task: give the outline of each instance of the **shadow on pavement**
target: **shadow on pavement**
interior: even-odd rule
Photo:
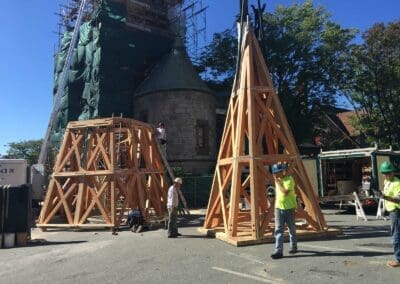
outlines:
[[[355,239],[364,239],[373,238],[386,237],[390,238],[390,226],[388,225],[371,226],[347,225],[336,225],[334,226],[330,226],[328,227],[339,229],[342,231],[342,234],[335,236],[325,236],[322,238],[316,238],[308,240],[306,239],[302,240],[302,242],[312,242],[316,240],[320,240],[322,239],[328,241],[346,240]]]
[[[361,251],[329,251],[323,252],[319,251],[307,250],[298,250],[298,253],[295,255],[290,255],[283,257],[286,258],[296,258],[305,257],[326,256],[330,257],[335,256],[356,256],[371,257],[382,256],[391,255],[394,253],[388,252],[383,252]]]
[[[204,235],[195,235],[181,234],[183,235],[179,236],[179,238],[192,238],[207,239],[215,239],[215,237]]]
[[[347,226],[338,226],[342,231],[343,234],[334,239],[338,239],[336,238],[345,239],[358,239],[369,238],[386,237],[390,237],[390,234],[389,225],[381,226],[383,225],[377,226],[368,226],[351,225]]]
[[[181,227],[200,227],[203,225],[204,221],[204,215],[198,214],[193,214],[191,215],[187,215],[182,217],[178,217],[178,226]]]
[[[48,241],[44,239],[33,239],[35,240],[30,240],[27,245],[27,247],[40,246],[60,245],[71,244],[76,244],[85,243],[88,241],[52,241]]]

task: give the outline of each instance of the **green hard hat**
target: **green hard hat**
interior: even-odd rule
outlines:
[[[390,173],[394,171],[393,165],[389,162],[388,161],[384,161],[380,166],[380,173]]]

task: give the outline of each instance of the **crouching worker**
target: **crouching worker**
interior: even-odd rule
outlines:
[[[278,164],[274,164],[272,167],[272,173],[274,177],[276,194],[275,201],[275,231],[274,235],[276,240],[275,247],[275,252],[271,256],[272,259],[278,259],[283,257],[283,236],[286,223],[288,228],[290,239],[290,244],[291,248],[289,252],[291,254],[297,253],[297,244],[295,220],[295,210],[297,206],[297,203],[295,191],[295,183],[293,177],[287,174],[286,169],[287,169],[286,165]]]
[[[127,220],[128,226],[130,227],[132,232],[140,233],[143,229],[144,223],[144,219],[142,214],[140,210],[138,209],[136,209],[129,212]]]
[[[175,178],[174,181],[173,185],[169,188],[168,193],[167,206],[169,215],[168,224],[168,238],[175,238],[181,235],[178,231],[177,222],[177,210],[179,202],[178,195],[178,189],[179,191],[182,184],[182,179],[180,178]]]

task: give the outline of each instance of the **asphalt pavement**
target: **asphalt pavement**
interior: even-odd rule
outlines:
[[[204,218],[204,210],[194,210],[190,216],[179,219],[181,236],[175,239],[168,239],[164,228],[156,228],[140,233],[133,233],[128,230],[119,231],[117,235],[112,235],[110,231],[96,230],[75,231],[67,230],[51,230],[43,232],[35,228],[32,232],[32,241],[29,246],[0,250],[0,283],[228,283],[399,283],[400,268],[386,268],[386,262],[392,259],[392,249],[388,220],[377,220],[374,215],[369,215],[369,221],[359,220],[351,212],[339,210],[323,210],[329,226],[340,227],[344,233],[336,238],[299,242],[298,246],[299,252],[295,255],[288,255],[289,246],[285,242],[283,259],[273,260],[269,257],[274,249],[274,244],[265,244],[243,247],[235,247],[217,239],[207,237],[198,232],[197,228],[202,225]]]

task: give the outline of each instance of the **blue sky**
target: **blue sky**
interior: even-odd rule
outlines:
[[[55,14],[58,10],[59,4],[66,2],[63,0],[42,0],[38,1],[0,1],[0,10],[4,12],[0,18],[0,33],[1,37],[0,56],[0,155],[6,152],[6,143],[32,139],[39,139],[44,136],[50,114],[52,103],[53,73],[53,56],[58,38],[53,32],[57,29],[58,18]],[[400,20],[400,0],[314,0],[315,5],[325,6],[332,16],[334,21],[347,28],[353,27],[363,31],[377,22],[386,22]],[[233,27],[234,17],[238,10],[238,0],[202,0],[209,7],[207,13],[207,28],[208,40],[211,40],[212,33]],[[287,5],[304,2],[291,0],[267,0],[267,11],[275,10],[277,5]],[[251,5],[257,2],[250,0]]]

